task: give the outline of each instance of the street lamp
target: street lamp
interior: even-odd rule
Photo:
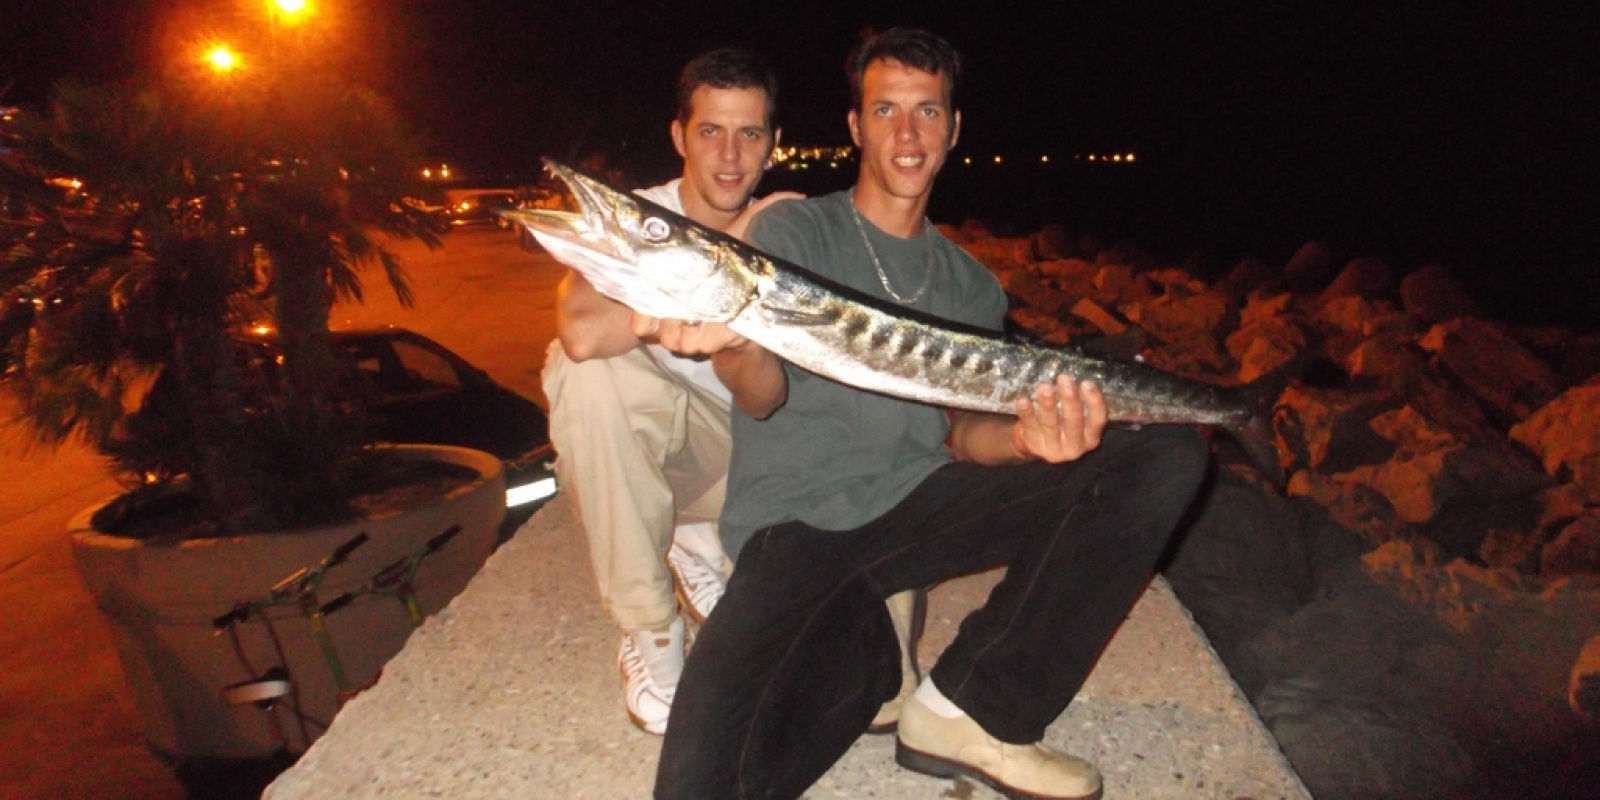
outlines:
[[[239,66],[239,60],[235,53],[226,45],[218,45],[214,46],[206,52],[204,59],[213,71],[223,74],[230,73]]]

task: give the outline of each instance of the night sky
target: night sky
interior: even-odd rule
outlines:
[[[533,174],[542,155],[573,161],[599,152],[640,184],[669,177],[677,167],[666,133],[677,69],[696,51],[727,43],[764,51],[779,72],[785,143],[848,144],[843,58],[863,26],[919,25],[945,35],[969,57],[962,141],[953,157],[1018,165],[1051,155],[1052,170],[1015,166],[941,180],[962,188],[934,207],[935,216],[1001,216],[1023,225],[1059,220],[1075,231],[1131,239],[1158,252],[1203,252],[1222,262],[1248,254],[1281,259],[1308,238],[1328,241],[1341,256],[1383,255],[1403,271],[1437,259],[1462,272],[1487,294],[1553,281],[1583,288],[1549,311],[1563,318],[1600,315],[1592,296],[1600,266],[1600,67],[1600,14],[1580,3],[1546,4],[1350,0],[1341,3],[1185,2],[1170,0],[1079,3],[858,2],[845,4],[685,2],[447,2],[443,0],[311,0],[318,11],[294,41],[390,97],[425,138],[431,155],[489,180]],[[0,103],[35,105],[66,75],[98,80],[177,61],[200,31],[260,30],[259,0],[12,0],[0,13],[0,85],[13,84]],[[1073,166],[1072,153],[1137,151],[1140,165],[1118,173]]]

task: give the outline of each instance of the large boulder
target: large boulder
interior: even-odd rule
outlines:
[[[1600,509],[1590,509],[1566,526],[1554,540],[1544,547],[1540,557],[1540,568],[1542,573],[1548,576],[1573,575],[1600,575]]]
[[[1454,377],[1506,425],[1521,421],[1556,397],[1560,391],[1559,382],[1550,367],[1495,326],[1474,318],[1463,318],[1433,326],[1417,343],[1433,354],[1435,362]]]
[[[1285,466],[1291,469],[1311,469],[1326,474],[1345,472],[1360,466],[1384,463],[1394,456],[1397,445],[1374,430],[1370,422],[1379,415],[1394,408],[1397,400],[1383,392],[1358,392],[1291,385],[1277,400],[1273,421],[1280,452],[1287,454],[1288,460]]]
[[[1476,311],[1474,302],[1464,287],[1445,269],[1438,265],[1428,265],[1410,273],[1400,282],[1400,293],[1402,308],[1409,314],[1424,323],[1432,324],[1474,315]]]
[[[1246,258],[1240,262],[1220,281],[1216,284],[1216,289],[1228,299],[1231,305],[1243,306],[1251,293],[1260,288],[1269,288],[1280,280],[1281,274],[1264,261],[1254,258]]]
[[[1058,223],[1050,223],[1034,233],[1030,240],[1034,259],[1041,261],[1069,258],[1076,254],[1074,244],[1065,227]]]
[[[1539,458],[1547,472],[1553,475],[1570,474],[1573,482],[1584,490],[1592,502],[1600,502],[1600,384],[1577,386],[1568,390],[1512,428],[1510,432],[1511,438],[1527,447]]]
[[[1332,282],[1325,288],[1320,296],[1320,302],[1325,303],[1342,297],[1360,297],[1372,300],[1384,299],[1390,295],[1394,283],[1393,272],[1386,262],[1376,257],[1363,257],[1350,261]]]
[[[1288,316],[1279,316],[1255,320],[1242,326],[1225,339],[1225,348],[1240,364],[1239,382],[1249,383],[1293,360],[1308,347],[1308,335],[1296,319]]]
[[[1313,241],[1303,244],[1291,258],[1284,268],[1284,281],[1291,290],[1302,293],[1309,293],[1327,285],[1334,276],[1337,265],[1329,249],[1322,243]]]

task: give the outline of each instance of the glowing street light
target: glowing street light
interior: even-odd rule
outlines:
[[[239,67],[239,60],[236,54],[226,45],[215,45],[204,56],[204,60],[213,71],[224,74],[231,72]]]
[[[273,0],[273,4],[277,9],[279,13],[283,15],[285,19],[292,20],[308,9],[308,3],[304,0]]]

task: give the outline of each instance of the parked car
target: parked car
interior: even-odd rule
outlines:
[[[515,190],[506,189],[488,190],[450,190],[446,192],[447,198],[445,215],[449,225],[453,228],[472,226],[494,226],[504,229],[511,225],[494,211],[501,208],[518,206]]]
[[[374,442],[458,445],[492,453],[505,464],[508,512],[500,530],[503,541],[555,494],[554,451],[549,441],[547,417],[538,405],[494,382],[487,373],[432,339],[402,328],[385,327],[334,332],[331,343],[344,362],[338,396],[356,401],[366,421],[367,437]],[[263,326],[236,333],[239,362],[245,369],[246,388],[274,380],[280,357],[276,332]],[[177,388],[163,375],[157,379],[145,401],[147,406]]]

